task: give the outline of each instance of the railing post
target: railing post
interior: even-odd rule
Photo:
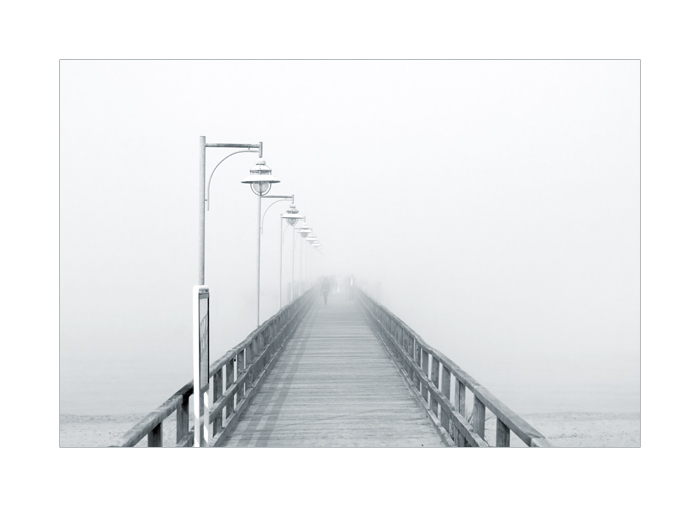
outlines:
[[[262,371],[267,364],[268,358],[268,354],[266,348],[268,344],[269,328],[265,328],[261,334],[261,341],[262,343],[260,348],[261,352],[261,366],[260,370]]]
[[[222,395],[223,381],[223,372],[221,368],[214,374],[213,383],[213,392],[212,405],[216,403],[220,399]],[[216,436],[220,431],[222,427],[222,413],[220,412],[215,418],[213,422],[212,436]]]
[[[255,337],[250,343],[246,349],[246,364],[249,377],[249,388],[253,388],[252,387],[255,381],[255,368],[256,364]]]
[[[412,337],[412,347],[413,345],[412,353],[412,357],[415,364],[420,369],[420,348],[417,341]],[[420,378],[417,372],[415,370],[413,373],[413,379],[414,383],[420,392]]]
[[[404,353],[408,354],[408,347],[407,342],[408,340],[405,331],[403,327],[399,327],[399,332],[401,348]],[[412,370],[407,358],[402,354],[402,362],[410,380],[412,374],[411,372]]]
[[[421,347],[421,363],[423,371],[425,376],[429,378],[429,366],[428,362],[429,358],[427,351]],[[423,381],[421,384],[421,392],[425,401],[428,402],[428,391],[427,386]]]
[[[245,371],[246,362],[245,357],[245,349],[243,349],[237,353],[237,378],[241,378]],[[240,387],[237,394],[237,406],[242,402],[246,395],[246,386],[247,382],[243,382]]]
[[[458,413],[466,419],[467,418],[466,409],[466,390],[464,384],[459,380],[455,376],[456,385],[456,389],[457,407]],[[463,447],[467,445],[466,438],[456,429],[456,443],[458,447]]]
[[[441,391],[444,396],[450,401],[450,389],[451,373],[444,363],[442,366],[442,380]],[[441,412],[441,423],[443,427],[448,433],[452,435],[450,427],[450,418],[448,412],[441,407],[440,414]]]
[[[499,419],[497,419],[496,440],[496,447],[510,447],[510,429]]]
[[[225,385],[225,390],[227,390],[233,385],[235,381],[234,376],[234,371],[235,357],[233,357],[227,361],[225,366],[226,370]],[[234,400],[232,396],[225,406],[225,410],[226,412],[225,417],[228,418],[233,414],[234,410]]]
[[[474,403],[472,415],[472,424],[474,429],[477,433],[482,439],[484,438],[485,426],[485,406],[483,402],[479,400],[475,391],[474,396]]]
[[[182,396],[182,403],[178,405],[176,417],[176,444],[180,443],[189,433],[189,396]]]
[[[162,447],[163,443],[162,438],[162,422],[154,427],[148,434],[148,438],[147,443],[148,447]]]
[[[431,362],[431,370],[430,379],[437,391],[439,384],[439,362],[434,355],[431,354],[432,359]],[[430,406],[435,415],[438,416],[438,405],[436,397],[431,393],[430,398]]]

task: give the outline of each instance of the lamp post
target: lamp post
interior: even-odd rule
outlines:
[[[263,143],[251,144],[225,143],[206,143],[206,136],[200,136],[199,179],[199,207],[198,284],[195,288],[195,294],[196,298],[194,312],[193,346],[194,386],[194,416],[195,420],[194,441],[194,447],[208,447],[210,439],[209,428],[209,420],[210,402],[208,389],[209,321],[209,291],[205,285],[205,215],[210,203],[210,184],[216,170],[227,158],[240,153],[257,153],[259,158],[254,167],[250,170],[250,175],[242,182],[250,184],[253,191],[259,197],[269,192],[272,184],[279,182],[272,174],[262,158],[263,150]],[[220,160],[212,171],[207,183],[206,160],[206,148],[225,148],[239,150],[230,153]],[[206,326],[201,326],[200,321],[202,312],[199,300],[202,293],[206,293]],[[200,436],[201,411],[204,415],[203,428],[203,440]],[[257,220],[260,222],[260,206]],[[203,364],[202,358],[206,358],[207,364]],[[258,241],[258,252],[260,247],[260,241]]]
[[[301,227],[297,228],[296,231],[300,234],[302,238],[306,238],[306,236],[312,232],[312,229],[304,222]],[[300,245],[300,275],[299,279],[301,284],[303,269],[303,242]],[[294,291],[294,285],[293,288]]]
[[[260,266],[260,240],[263,230],[264,218],[267,212],[274,204],[287,200],[294,202],[294,194],[286,196],[282,195],[262,195],[261,198],[274,199],[278,200],[269,205],[259,222],[258,239],[258,262],[257,285],[257,326],[261,325],[260,324]]]
[[[313,239],[315,240],[311,242],[311,246],[314,247],[314,250],[319,251],[320,246],[321,248],[321,242],[317,239]],[[313,265],[312,265],[309,271],[311,275],[315,274],[314,273]],[[312,276],[311,280],[313,283],[313,276]]]
[[[311,246],[316,240],[315,234],[311,233],[305,238],[307,242],[306,257],[306,282],[309,286],[311,285],[310,268],[310,262]]]
[[[283,226],[286,220],[287,226],[293,226],[300,220],[304,220],[305,216],[300,215],[294,204],[292,204],[285,214],[280,215],[281,220],[280,224],[280,265],[279,288],[279,307],[281,310],[282,304],[282,286],[283,246],[284,232],[287,228]],[[293,294],[294,264],[294,251],[295,237],[293,234],[292,263],[292,296]]]
[[[244,184],[250,184],[251,189],[258,197],[258,222],[257,261],[257,327],[260,323],[260,313],[259,309],[260,293],[260,265],[261,243],[261,225],[262,221],[261,208],[262,197],[270,191],[272,183],[277,183],[280,181],[271,175],[271,171],[265,165],[264,159],[260,158],[255,167],[250,170],[250,175],[241,182]]]

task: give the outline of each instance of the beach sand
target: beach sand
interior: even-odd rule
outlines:
[[[147,414],[128,414],[124,415],[60,415],[59,447],[108,447],[116,445],[123,435],[142,419]],[[175,419],[172,415],[164,421],[163,431],[164,447],[175,447]],[[147,438],[143,438],[136,447],[147,447]]]
[[[567,412],[563,413],[526,414],[520,416],[539,431],[556,447],[602,448],[641,447],[641,421],[639,413],[593,413]],[[485,431],[486,440],[491,445],[495,445],[496,423],[496,418],[492,416],[486,420]],[[524,443],[515,435],[511,431],[511,447],[526,447]]]
[[[641,437],[640,414],[588,413],[568,412],[563,413],[525,414],[521,416],[544,435],[557,447],[640,447]],[[129,414],[125,415],[60,415],[59,447],[108,447],[116,444],[122,435],[137,423],[146,414]],[[173,447],[175,442],[175,420],[172,416],[164,421],[164,447]],[[495,446],[496,418],[492,416],[486,420],[486,441]],[[525,447],[524,443],[511,432],[511,447]],[[137,447],[145,447],[147,438],[143,438]]]

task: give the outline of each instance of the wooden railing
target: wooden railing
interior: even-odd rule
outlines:
[[[483,447],[489,446],[485,438],[485,424],[488,410],[497,417],[495,443],[499,447],[509,447],[511,431],[529,447],[554,447],[544,436],[499,400],[489,391],[437,350],[429,345],[401,320],[358,288],[356,297],[368,320],[393,355],[402,373],[423,405],[435,426],[449,445]],[[467,389],[473,394],[473,406],[471,414],[467,413]]]
[[[284,343],[291,336],[318,293],[318,287],[312,286],[309,290],[284,307],[250,334],[245,340],[227,352],[210,366],[209,377],[209,386],[212,403],[209,416],[211,426],[212,446],[220,445],[225,437],[232,431],[253,397],[264,376],[277,359]],[[176,411],[175,447],[193,446],[194,432],[190,418],[189,406],[194,406],[192,398],[194,388],[191,380],[156,409],[145,417],[120,438],[115,447],[131,447],[137,445],[146,435],[148,447],[163,447],[163,422]]]

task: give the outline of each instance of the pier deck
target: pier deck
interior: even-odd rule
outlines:
[[[341,295],[330,295],[327,307],[319,297],[301,323],[294,336],[289,339],[279,360],[262,382],[257,393],[231,435],[222,444],[228,447],[440,447],[444,445],[433,425],[410,391],[387,351],[368,325],[356,302]]]

